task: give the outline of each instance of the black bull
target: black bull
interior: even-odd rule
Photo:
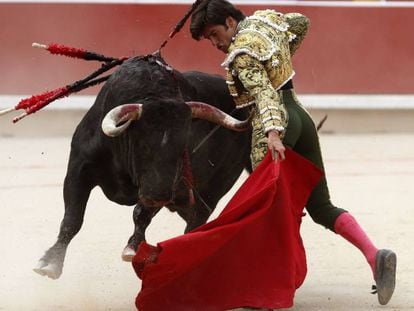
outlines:
[[[61,275],[67,246],[81,228],[87,203],[91,190],[96,186],[100,187],[108,199],[122,205],[136,205],[133,212],[134,230],[123,252],[123,260],[130,260],[140,242],[145,240],[145,230],[162,205],[179,214],[186,222],[186,232],[206,222],[218,202],[233,185],[245,167],[250,169],[250,130],[236,132],[220,126],[209,139],[203,141],[218,125],[205,120],[192,118],[192,111],[185,101],[197,101],[207,103],[229,113],[234,110],[234,104],[222,77],[196,72],[178,73],[161,64],[161,59],[151,57],[146,59],[136,57],[127,61],[115,71],[99,93],[95,102],[77,127],[72,139],[71,150],[64,186],[65,211],[56,243],[48,249],[34,270],[38,273],[55,279]],[[107,137],[100,128],[105,116],[116,107],[129,103],[141,103],[142,111],[137,121],[127,121],[125,117],[138,118],[135,112],[127,114],[115,122],[115,128],[130,125],[117,137]],[[248,118],[248,112],[241,110],[234,113],[236,118],[244,120]]]

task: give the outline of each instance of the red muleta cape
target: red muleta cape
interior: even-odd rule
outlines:
[[[137,274],[142,280],[142,287],[136,299],[136,305],[139,311],[211,311],[215,310],[220,311],[240,307],[273,308],[287,308],[292,306],[295,291],[303,282],[306,275],[306,257],[299,231],[303,209],[312,190],[323,173],[311,163],[291,150],[286,150],[286,160],[273,162],[269,153],[258,167],[243,184],[227,205],[218,218],[186,234],[160,243],[155,247],[142,242],[136,255],[133,259],[133,266]]]

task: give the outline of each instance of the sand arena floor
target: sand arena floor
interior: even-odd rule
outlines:
[[[42,277],[31,271],[44,252],[55,240],[63,213],[62,189],[70,147],[70,137],[62,137],[0,138],[0,262],[2,268],[0,274],[0,310],[134,310],[134,299],[140,287],[140,282],[129,264],[121,261],[121,252],[132,231],[132,207],[119,206],[107,200],[99,189],[93,190],[88,204],[83,228],[70,244],[67,254],[63,274],[59,280],[53,280]],[[414,248],[412,244],[414,237],[414,134],[390,134],[330,135],[322,134],[321,140],[331,195],[335,204],[352,212],[378,246],[393,249],[398,255],[397,286],[394,296],[389,305],[382,307],[378,305],[376,297],[370,294],[371,278],[369,268],[360,252],[336,235],[313,223],[308,216],[304,218],[302,233],[307,253],[309,271],[304,284],[297,292],[293,311],[334,310],[414,310],[414,270],[413,266]],[[182,233],[185,224],[179,217],[163,210],[153,222],[147,232],[149,242],[154,243]],[[216,217],[232,193],[228,193],[212,216]],[[243,181],[243,175],[236,187]]]

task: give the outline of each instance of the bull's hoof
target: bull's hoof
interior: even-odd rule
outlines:
[[[136,252],[131,246],[126,246],[123,251],[122,254],[122,260],[126,262],[132,262],[133,257],[135,256]]]
[[[43,276],[46,276],[52,279],[57,279],[61,276],[62,272],[62,265],[59,265],[55,263],[48,263],[43,260],[40,260],[37,267],[34,268],[33,271]]]

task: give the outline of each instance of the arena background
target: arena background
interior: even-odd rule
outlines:
[[[311,26],[308,36],[294,58],[294,65],[297,73],[294,79],[296,89],[304,105],[311,109],[315,119],[321,119],[325,113],[330,115],[324,130],[329,132],[390,131],[414,131],[413,110],[414,61],[412,57],[414,42],[410,33],[414,26],[414,2],[410,1],[245,1],[234,1],[247,15],[258,9],[271,8],[281,12],[301,12],[310,18]],[[192,1],[158,1],[139,0],[135,1],[0,1],[0,62],[2,70],[0,77],[0,108],[15,105],[23,97],[60,87],[82,78],[99,67],[99,63],[54,56],[31,47],[32,42],[64,44],[118,57],[140,55],[154,52],[169,34],[172,28],[188,9]],[[220,67],[224,54],[211,47],[208,41],[195,42],[190,36],[187,25],[166,47],[162,53],[168,63],[178,70],[197,70],[224,75],[225,71]],[[64,100],[54,103],[49,107],[57,109],[85,110],[92,104],[99,87],[95,87]],[[29,134],[25,125],[2,125],[3,130],[8,136],[18,133]],[[72,128],[64,129],[65,120],[54,132],[70,132]],[[353,122],[347,123],[343,119],[352,117]],[[40,112],[35,118],[42,118]]]
[[[307,254],[308,274],[304,284],[296,294],[294,311],[348,311],[387,310],[414,311],[414,248],[410,247],[414,237],[413,215],[414,145],[413,36],[414,1],[252,1],[234,1],[249,13],[256,9],[271,7],[283,12],[296,11],[309,15],[312,24],[308,37],[294,59],[296,72],[295,83],[300,99],[310,110],[316,122],[328,113],[320,138],[331,195],[336,205],[351,211],[378,246],[392,249],[398,254],[397,287],[389,306],[379,306],[375,295],[370,294],[372,276],[360,252],[341,238],[314,224],[308,215],[304,217],[301,232]],[[62,193],[71,143],[71,136],[77,124],[91,105],[99,88],[95,88],[57,102],[15,124],[10,121],[17,113],[0,117],[0,294],[0,310],[15,311],[79,311],[134,311],[134,299],[141,285],[129,264],[121,261],[120,255],[132,230],[132,207],[121,206],[109,201],[99,188],[94,189],[89,200],[82,230],[71,243],[66,257],[64,272],[60,280],[49,280],[31,271],[45,251],[55,240],[64,211]],[[50,55],[44,51],[31,48],[32,42],[48,43],[55,42],[115,56],[147,54],[154,51],[189,7],[191,1],[85,1],[0,1],[0,109],[16,105],[20,99],[65,85],[81,78],[98,68],[100,64]],[[182,33],[169,43],[163,53],[167,61],[178,70],[200,70],[223,74],[220,64],[223,56],[206,42],[195,43],[190,37],[186,26]],[[148,241],[153,244],[183,233],[185,223],[177,216],[164,209],[155,218],[147,232]],[[243,173],[235,186],[220,202],[210,219],[217,216],[247,175]]]

